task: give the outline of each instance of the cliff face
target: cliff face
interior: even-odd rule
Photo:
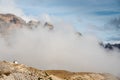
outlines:
[[[0,14],[0,21],[1,23],[5,23],[9,25],[7,25],[8,28],[13,27],[20,27],[26,24],[26,23],[23,19],[12,14]],[[1,25],[1,27],[3,26],[5,25]]]
[[[20,28],[25,25],[26,25],[26,23],[22,18],[15,16],[17,15],[9,14],[0,14],[0,33],[5,34],[14,29]]]
[[[40,70],[30,67],[27,66],[22,64],[16,64],[11,62],[1,61],[0,62],[0,80],[120,80],[120,79],[110,74],[102,73],[104,74],[100,73],[94,73],[80,72],[74,73],[76,72],[71,72],[63,70]]]
[[[23,19],[12,14],[0,14],[0,20],[1,20],[7,23],[12,23],[18,25],[25,24],[26,23]]]
[[[21,18],[13,14],[0,14],[0,33],[5,34],[12,30],[24,27],[31,29],[35,28],[39,26],[40,26],[40,22],[41,21],[34,21],[32,20],[27,23],[25,22],[27,21],[25,21]],[[47,22],[45,22],[43,26],[42,24],[41,26],[45,28],[46,27],[50,30],[51,30],[55,27],[53,25]]]

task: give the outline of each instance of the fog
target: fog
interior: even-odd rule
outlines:
[[[96,36],[89,35],[85,35],[79,36],[74,28],[71,24],[67,24],[63,22],[58,22],[53,24],[54,26],[54,30],[49,30],[41,25],[37,28],[32,30],[24,27],[24,28],[19,29],[12,31],[9,35],[0,37],[0,60],[12,61],[16,60],[20,63],[24,64],[41,69],[57,69],[73,71],[82,72],[97,72],[102,73],[104,72],[113,74],[118,75],[120,76],[120,52],[117,50],[110,51],[106,50],[101,46],[99,44],[100,40],[95,37]],[[17,8],[14,2],[12,2],[10,1],[15,1],[13,0],[9,1],[10,0],[1,0],[0,5],[0,13],[13,13],[20,16],[22,15],[24,19],[28,20],[21,9]],[[8,8],[6,5],[5,7],[7,1],[8,1],[11,3],[8,4],[13,6],[9,6],[9,8],[11,10],[7,10]]]
[[[42,25],[35,29],[31,30],[32,29],[22,28],[17,30],[8,35],[8,37],[1,37],[0,40],[0,60],[4,60],[11,61],[16,60],[20,63],[24,64],[41,69],[58,69],[74,71],[78,71],[83,72],[83,71],[88,72],[101,72],[111,73],[117,75],[119,75],[120,71],[119,72],[120,64],[120,54],[117,50],[115,51],[109,51],[105,50],[102,46],[99,45],[99,41],[96,37],[89,35],[84,35],[80,36],[77,34],[75,34],[76,31],[71,27],[73,26],[69,26],[59,23],[58,24],[54,26],[54,30],[48,30],[47,28],[43,28],[43,26]]]

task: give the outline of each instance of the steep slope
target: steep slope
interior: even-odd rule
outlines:
[[[100,73],[93,73],[83,72],[85,73],[81,72],[71,72],[63,70],[40,70],[30,67],[27,66],[22,64],[16,64],[11,62],[1,61],[0,62],[0,80],[120,80],[120,79],[110,74]]]
[[[18,25],[25,24],[26,23],[22,18],[15,16],[17,15],[11,14],[0,14],[0,20],[1,20],[7,23],[12,23]]]
[[[26,24],[26,23],[22,18],[15,16],[17,15],[9,14],[0,14],[0,21],[1,23],[5,23],[9,25],[7,25],[8,28],[13,27],[20,27]],[[0,23],[1,27],[5,25],[1,25]]]
[[[4,33],[4,34],[14,29],[22,28],[25,27],[31,29],[35,28],[39,26],[40,26],[40,25],[40,21],[38,21],[30,20],[27,24],[26,21],[19,17],[13,14],[0,14],[0,33]],[[47,22],[43,23],[45,25],[41,25],[42,26],[45,28],[46,27],[50,30],[51,30],[55,27],[53,25]]]
[[[20,28],[24,26],[25,24],[26,26],[26,22],[21,18],[16,16],[17,15],[9,14],[0,14],[0,33],[5,34],[6,34],[10,31],[14,29]]]

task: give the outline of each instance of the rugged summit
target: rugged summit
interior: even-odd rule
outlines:
[[[25,24],[26,23],[22,18],[15,16],[17,15],[9,14],[0,14],[0,20],[4,21],[4,22],[8,23],[21,24]]]
[[[6,26],[9,27],[21,27],[21,26],[26,24],[26,23],[22,18],[15,16],[17,15],[9,14],[0,14],[0,23],[4,23],[9,25]],[[1,26],[5,26],[0,24],[0,28]]]
[[[23,27],[25,24],[26,26],[26,22],[21,18],[16,16],[17,15],[9,14],[0,14],[0,33],[5,34],[6,34],[10,31],[15,29]]]
[[[51,30],[55,27],[53,25],[47,22],[43,23],[45,25],[39,25],[41,24],[40,21],[37,21],[31,20],[27,23],[26,21],[19,17],[13,14],[0,14],[0,33],[5,34],[12,30],[25,27],[31,29],[35,28],[39,26],[43,26],[43,28],[46,27],[50,30]]]
[[[53,30],[54,26],[51,24],[47,22],[44,24],[44,27],[46,27],[50,30]]]
[[[110,74],[104,73],[98,73],[82,72],[71,72],[63,70],[39,70],[22,64],[11,63],[13,62],[0,61],[0,80],[120,80],[120,79]]]
[[[27,24],[28,27],[32,29],[34,25],[35,28],[39,26],[37,25],[40,25],[40,21],[36,21],[30,20]]]

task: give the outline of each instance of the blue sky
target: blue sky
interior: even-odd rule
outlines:
[[[58,18],[62,18],[63,20],[70,21],[73,25],[75,29],[83,34],[93,34],[97,36],[103,41],[120,40],[120,20],[120,0],[15,0],[17,7],[21,8],[24,12],[27,15],[31,15],[36,16],[44,14],[49,14],[47,15],[58,17]]]

